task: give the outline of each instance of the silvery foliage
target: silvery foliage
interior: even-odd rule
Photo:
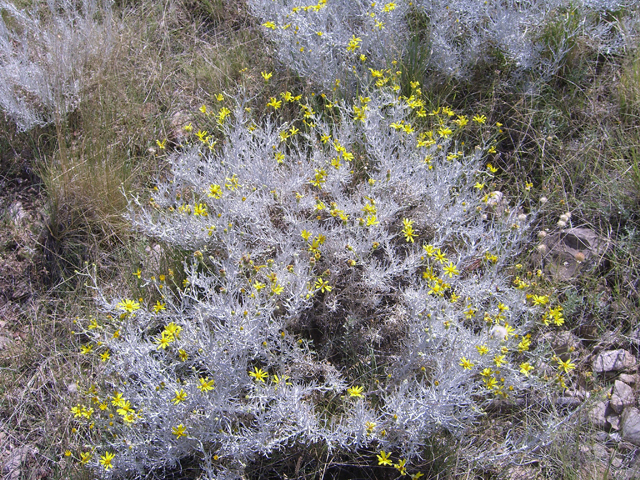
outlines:
[[[418,2],[429,20],[431,43],[431,64],[448,75],[463,77],[469,73],[476,63],[486,61],[489,55],[499,52],[514,65],[516,72],[530,71],[543,81],[556,74],[565,63],[567,55],[579,37],[587,39],[597,51],[609,54],[617,52],[628,43],[628,36],[633,33],[627,24],[612,19],[610,13],[634,6],[634,2],[626,0],[569,1],[565,0],[513,0],[482,2],[474,2],[466,0],[426,0]],[[564,24],[559,33],[550,42],[542,39],[546,28],[552,21]]]
[[[97,72],[87,70],[91,65],[95,70],[101,58],[107,56],[112,44],[112,27],[111,2],[95,0],[76,2],[69,0],[47,0],[46,4],[28,11],[18,9],[10,1],[0,1],[0,106],[6,115],[15,122],[19,130],[24,131],[53,122],[75,109],[80,101],[88,80]]]
[[[509,307],[506,320],[520,336],[527,332],[538,312],[526,305],[523,291],[514,288],[506,271],[527,236],[533,214],[525,217],[518,207],[487,206],[474,184],[485,177],[483,145],[447,161],[446,156],[464,148],[451,138],[440,137],[436,145],[418,149],[416,134],[397,131],[390,124],[410,120],[410,108],[391,91],[371,90],[365,122],[353,121],[351,105],[339,104],[339,120],[329,124],[316,114],[305,119],[316,127],[288,138],[286,148],[278,134],[292,127],[272,115],[256,125],[245,109],[247,102],[240,96],[224,128],[224,139],[213,151],[198,143],[171,155],[171,177],[158,183],[151,202],[132,198],[129,219],[142,234],[165,244],[196,253],[185,263],[186,287],[172,295],[164,288],[167,310],[155,313],[143,308],[115,323],[121,336],[114,340],[109,327],[85,332],[112,355],[100,377],[109,393],[119,391],[142,417],[130,426],[118,420],[112,428],[95,419],[97,431],[108,428],[98,452],[115,451],[114,472],[129,473],[174,466],[183,457],[195,454],[203,459],[203,468],[214,478],[239,476],[248,461],[292,445],[325,445],[330,450],[353,450],[369,446],[397,452],[414,459],[435,431],[458,432],[480,415],[494,396],[478,379],[476,370],[464,370],[459,364],[461,356],[472,360],[478,368],[493,367],[492,356],[508,343],[492,332],[480,313],[497,314],[500,301]],[[518,392],[535,384],[534,377],[523,377],[516,362],[501,367],[501,377]],[[462,273],[450,279],[422,248],[426,242],[443,251]],[[428,263],[461,299],[456,302],[432,292],[433,283],[421,277]],[[156,343],[170,321],[182,327],[180,338],[163,350]],[[104,313],[119,316],[118,299],[109,300],[97,288]],[[402,232],[404,218],[415,221],[416,243],[408,242]],[[375,205],[378,224],[362,226],[363,208]],[[184,213],[185,204],[207,204],[208,216]],[[335,145],[355,154],[336,169],[330,162],[341,156]],[[199,378],[215,379],[214,391],[200,392]],[[264,383],[248,375],[258,367],[270,374]],[[462,311],[468,303],[479,309],[478,317],[467,319]],[[349,396],[348,386],[364,386],[363,398]],[[320,187],[310,184],[318,170],[327,173]],[[208,197],[211,185],[221,185],[222,198]],[[184,424],[187,437],[176,438],[171,429]],[[475,345],[488,344],[492,355],[480,356]],[[176,406],[172,400],[181,388],[188,396]],[[487,252],[498,256],[496,263],[480,261]],[[323,291],[316,285],[320,277],[333,289]],[[284,163],[278,164],[273,153],[285,151]],[[344,222],[329,210],[340,210],[349,218]],[[95,454],[92,465],[104,473]],[[330,135],[333,140],[323,143],[320,135]],[[432,169],[423,159],[433,155]],[[314,251],[313,240],[325,236]],[[179,348],[189,356],[180,359]]]
[[[300,75],[328,88],[333,85],[336,79],[343,80],[352,70],[351,66],[361,63],[358,58],[363,52],[368,57],[368,63],[378,68],[401,56],[405,44],[408,38],[405,17],[408,11],[408,4],[400,1],[395,9],[385,12],[383,2],[372,2],[368,0],[338,1],[329,1],[319,10],[292,10],[302,2],[259,0],[248,0],[249,11],[262,22],[274,22],[276,29],[265,28],[267,36],[274,41],[276,53],[281,62],[294,70]],[[349,43],[354,36],[362,40],[359,48],[352,51],[347,50]],[[384,22],[384,28],[378,28],[375,21]],[[316,5],[311,2],[304,2],[308,5]]]
[[[262,22],[275,22],[276,30],[265,29],[267,36],[273,40],[280,60],[300,74],[327,87],[337,78],[359,66],[358,54],[364,54],[372,61],[366,65],[379,67],[407,54],[408,40],[415,33],[426,34],[426,67],[445,75],[460,78],[468,77],[476,65],[485,63],[499,52],[517,75],[527,72],[534,73],[544,81],[559,71],[578,38],[586,39],[599,53],[612,54],[620,52],[637,33],[637,17],[628,11],[623,16],[611,13],[637,8],[636,2],[628,0],[586,0],[578,1],[556,0],[504,0],[500,1],[438,0],[397,1],[395,9],[385,12],[385,2],[334,0],[318,11],[292,11],[294,4],[286,0],[249,0],[250,11]],[[409,32],[407,14],[425,16],[428,32]],[[548,43],[542,37],[549,22],[565,23],[566,30]],[[362,39],[362,47],[355,53],[345,51],[353,35]],[[569,21],[569,15],[579,15],[578,21]],[[384,23],[383,30],[376,27],[376,21]]]

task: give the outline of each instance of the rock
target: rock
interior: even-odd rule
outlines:
[[[621,468],[623,464],[623,463],[622,459],[617,456],[615,456],[611,461],[611,465],[615,468]]]
[[[611,398],[609,404],[612,409],[618,414],[622,413],[623,409],[628,406],[633,406],[635,403],[635,398],[633,390],[630,386],[621,381],[616,380],[612,392]]]
[[[581,343],[579,338],[575,335],[567,331],[557,333],[549,332],[542,337],[542,340],[548,342],[555,354],[561,357],[564,362],[569,358],[571,352],[581,349]]]
[[[619,416],[612,412],[606,415],[605,416],[606,421],[611,429],[618,431],[620,428],[620,418]]]
[[[636,407],[625,408],[621,418],[622,439],[631,443],[637,446],[640,446],[640,412]]]
[[[636,358],[629,352],[622,349],[616,350],[606,351],[599,354],[593,362],[593,372],[598,373],[616,371],[631,367],[636,364]]]
[[[588,412],[588,417],[592,424],[596,427],[602,429],[606,427],[607,423],[606,414],[607,412],[608,402],[600,401],[591,408]]]
[[[545,236],[542,244],[546,247],[544,256],[539,253],[534,259],[544,264],[544,268],[556,281],[568,281],[578,276],[585,265],[599,265],[608,247],[608,241],[589,228],[570,228],[555,234]]]
[[[11,341],[12,340],[8,338],[3,336],[0,336],[0,350],[3,350]]]
[[[16,480],[20,479],[22,474],[21,467],[27,458],[28,455],[32,454],[37,451],[30,445],[24,445],[24,446],[10,450],[2,468],[2,473],[7,476],[3,477],[8,480]]]
[[[557,398],[555,402],[558,408],[566,408],[570,409],[572,408],[576,408],[583,402],[578,398],[567,396],[563,396]]]
[[[576,398],[582,401],[591,397],[589,392],[579,388],[577,389],[567,389],[565,390],[565,394],[566,396]]]
[[[622,374],[618,377],[620,381],[625,383],[625,384],[633,386],[638,384],[640,379],[638,374]]]

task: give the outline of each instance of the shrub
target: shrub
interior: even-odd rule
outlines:
[[[107,56],[111,46],[111,32],[112,24],[110,2],[99,2],[95,0],[84,0],[78,8],[78,2],[67,0],[48,0],[45,8],[34,7],[30,12],[18,9],[9,1],[0,1],[0,106],[6,115],[12,119],[21,131],[63,120],[67,114],[75,109],[92,74],[96,73],[101,60]]]
[[[534,349],[529,335],[536,324],[548,329],[563,323],[561,307],[552,307],[541,281],[523,274],[513,262],[527,237],[535,212],[527,202],[510,206],[502,193],[489,190],[495,170],[488,162],[499,127],[487,126],[485,116],[468,117],[444,107],[426,113],[417,83],[410,97],[398,96],[398,74],[388,70],[374,71],[360,82],[362,94],[352,104],[320,95],[303,99],[286,91],[269,101],[270,115],[253,119],[247,98],[219,96],[215,106],[202,106],[198,125],[185,125],[192,139],[170,156],[171,176],[158,182],[150,198],[131,197],[130,221],[139,232],[169,247],[192,251],[181,272],[134,272],[146,293],[139,299],[107,298],[93,282],[101,310],[97,317],[79,323],[84,353],[104,361],[104,368],[85,392],[86,400],[72,409],[85,447],[78,455],[81,461],[108,476],[114,472],[134,474],[171,467],[187,457],[198,457],[205,472],[218,478],[241,475],[246,463],[292,445],[320,445],[332,451],[383,450],[377,460],[387,466],[388,451],[401,455],[396,467],[402,474],[414,468],[403,462],[419,458],[430,434],[444,430],[458,435],[497,399],[513,399],[540,382],[537,361],[558,362],[557,380],[561,385],[574,364],[551,357],[542,344]],[[285,123],[279,115],[286,106],[298,114]]]
[[[635,2],[623,0],[569,2],[565,0],[479,2],[464,0],[440,0],[383,2],[353,1],[320,2],[305,7],[293,6],[287,1],[248,0],[251,10],[263,23],[267,36],[273,40],[279,60],[328,89],[336,79],[341,81],[354,70],[387,64],[392,59],[410,54],[411,36],[418,36],[429,53],[423,57],[429,69],[446,77],[467,78],[476,70],[497,61],[514,74],[533,73],[544,82],[561,70],[579,38],[587,39],[597,53],[612,54],[625,48],[630,38],[636,34],[637,24],[632,13]],[[409,16],[425,18],[425,22],[413,22],[426,31],[410,28]]]

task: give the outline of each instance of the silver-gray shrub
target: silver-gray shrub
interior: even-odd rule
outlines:
[[[262,119],[251,118],[248,100],[240,96],[225,101],[231,113],[221,120],[219,105],[207,117],[219,133],[205,133],[204,119],[192,142],[170,156],[171,175],[158,181],[151,198],[132,196],[129,217],[134,228],[155,242],[192,252],[184,265],[184,284],[175,272],[143,272],[145,299],[108,298],[98,284],[94,286],[101,310],[95,320],[83,322],[81,332],[89,340],[84,353],[103,356],[104,367],[87,393],[87,403],[74,409],[90,466],[105,476],[174,467],[184,456],[199,457],[207,474],[216,478],[240,476],[247,463],[294,445],[323,446],[334,452],[366,448],[391,450],[409,460],[419,458],[432,433],[445,430],[459,435],[498,396],[514,397],[538,383],[536,372],[525,376],[518,365],[545,357],[543,349],[518,351],[517,345],[542,313],[527,300],[525,290],[515,288],[513,262],[527,237],[534,213],[508,203],[501,193],[487,190],[492,175],[485,165],[493,130],[465,120],[447,110],[432,112],[432,135],[422,131],[415,99],[399,98],[391,88],[368,87],[354,105],[334,101],[330,116],[317,114],[318,104],[301,100],[297,118],[284,122],[277,111]],[[469,127],[479,143],[462,145],[458,135]],[[99,461],[114,453],[112,471]],[[202,389],[203,382],[212,382],[213,390]],[[480,374],[490,368],[492,381]],[[503,366],[494,357],[505,354]],[[458,270],[449,276],[445,267]]]
[[[23,131],[60,120],[76,108],[84,93],[88,82],[97,72],[104,58],[108,56],[112,43],[112,18],[110,1],[86,0],[79,2],[68,0],[47,0],[46,4],[40,1],[29,11],[18,9],[9,1],[0,1],[0,106],[5,114]]]
[[[614,54],[630,46],[630,40],[637,35],[637,2],[626,0],[528,0],[475,1],[471,0],[430,0],[383,2],[339,0],[315,4],[306,2],[311,8],[300,8],[298,4],[285,0],[249,0],[250,11],[263,23],[272,22],[275,28],[265,27],[267,37],[272,39],[279,59],[303,76],[327,87],[354,69],[388,64],[409,53],[411,36],[419,35],[425,42],[420,48],[426,50],[424,68],[449,76],[464,78],[472,74],[476,66],[494,62],[499,54],[515,74],[533,73],[545,81],[560,70],[578,39],[583,39],[599,53]],[[408,17],[424,19],[425,31],[410,31]],[[346,48],[354,35],[362,40],[360,49],[349,52]],[[550,35],[548,28],[551,23],[557,24],[556,32]],[[368,58],[363,62],[360,58],[361,53]]]

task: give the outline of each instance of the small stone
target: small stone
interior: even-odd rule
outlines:
[[[619,379],[620,381],[632,386],[637,385],[639,380],[639,376],[636,374],[620,374]]]
[[[598,373],[616,371],[636,365],[636,358],[629,352],[620,348],[619,350],[606,351],[599,354],[593,362],[593,372]]]
[[[567,331],[557,333],[551,332],[545,334],[541,339],[549,343],[555,354],[561,357],[564,362],[571,356],[571,353],[581,348],[581,343],[579,338],[575,335]]]
[[[17,480],[21,477],[22,473],[21,469],[22,465],[30,454],[34,453],[34,448],[30,445],[24,445],[24,446],[10,450],[0,472],[6,475],[4,478],[8,480]]]
[[[608,402],[600,401],[591,408],[588,413],[588,417],[592,424],[597,428],[604,429],[607,423],[605,415],[607,412]]]
[[[583,402],[578,398],[568,396],[564,396],[556,398],[556,405],[560,408],[576,408]]]
[[[605,416],[606,421],[612,429],[618,431],[620,428],[620,417],[617,415],[612,413]]]
[[[636,407],[625,408],[621,418],[622,439],[631,443],[637,446],[640,446],[640,412]]]
[[[618,414],[622,413],[623,409],[628,406],[633,406],[635,403],[635,398],[633,390],[630,386],[616,379],[612,392],[611,398],[609,403],[611,408]]]
[[[591,397],[589,392],[579,388],[580,389],[568,389],[564,392],[566,396],[576,398],[582,401]]]

